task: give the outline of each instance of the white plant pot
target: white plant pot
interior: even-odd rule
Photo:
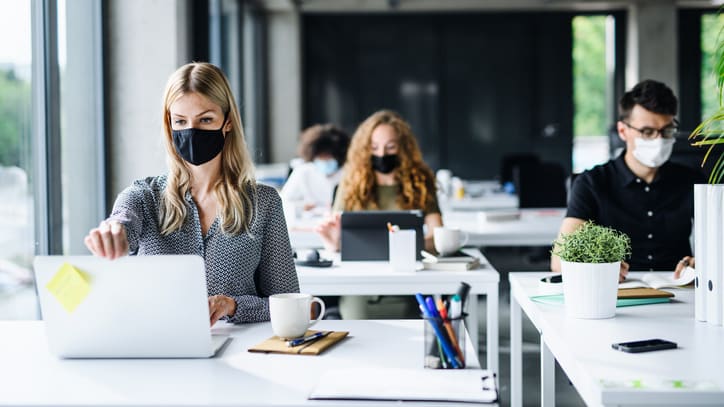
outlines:
[[[615,316],[620,266],[620,262],[606,263],[580,263],[561,261],[561,268],[563,279],[563,288],[566,313],[569,317],[587,319],[596,319],[611,318]]]

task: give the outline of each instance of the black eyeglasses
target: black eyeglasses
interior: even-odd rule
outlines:
[[[644,139],[649,140],[656,139],[660,133],[661,137],[669,139],[674,137],[678,131],[678,121],[674,120],[672,123],[660,129],[657,129],[649,127],[639,128],[635,127],[624,121],[622,121],[626,126],[630,128],[639,132]]]

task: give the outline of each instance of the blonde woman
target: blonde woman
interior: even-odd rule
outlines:
[[[437,200],[434,174],[425,163],[409,124],[396,113],[388,110],[382,110],[373,114],[360,124],[353,137],[348,152],[344,175],[339,185],[333,206],[335,213],[316,228],[328,250],[339,250],[340,236],[340,212],[364,210],[399,210],[418,209],[423,211],[426,228],[425,246],[428,251],[433,249],[432,231],[443,224]],[[388,296],[382,297],[346,296],[340,298],[339,307],[342,317],[346,319],[364,319],[414,317],[420,313],[417,304],[413,297]]]
[[[181,67],[169,77],[164,96],[162,137],[167,150],[168,174],[136,181],[119,195],[110,216],[86,235],[85,244],[94,255],[111,259],[126,255],[197,254],[205,259],[211,325],[222,318],[235,323],[264,321],[269,319],[268,296],[283,292],[298,292],[299,287],[280,198],[273,188],[255,183],[253,165],[245,143],[240,117],[228,81],[220,69],[208,63],[191,63]]]
[[[335,213],[316,228],[328,250],[339,250],[340,232],[340,223],[339,212],[344,211],[373,210],[399,210],[418,209],[423,211],[426,228],[425,244],[426,250],[433,250],[432,234],[434,227],[442,226],[442,219],[437,201],[435,179],[433,172],[423,161],[421,152],[409,124],[396,113],[388,110],[382,110],[373,114],[360,124],[353,137],[348,152],[344,175],[338,188],[333,207]]]

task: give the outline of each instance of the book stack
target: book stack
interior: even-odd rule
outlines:
[[[476,257],[468,255],[460,251],[447,256],[434,255],[425,251],[422,251],[423,257],[422,261],[423,269],[428,270],[439,270],[462,271],[480,268],[480,260]]]

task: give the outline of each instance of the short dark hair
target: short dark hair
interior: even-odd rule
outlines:
[[[677,114],[678,102],[676,97],[671,89],[662,82],[651,80],[644,80],[636,85],[622,96],[619,103],[619,120],[628,119],[635,105],[639,105],[645,109],[654,113],[674,116]]]
[[[346,156],[350,141],[349,135],[343,130],[331,124],[316,124],[304,130],[300,138],[299,155],[307,162],[311,161],[317,156],[321,154],[331,154],[341,167],[345,162]]]

